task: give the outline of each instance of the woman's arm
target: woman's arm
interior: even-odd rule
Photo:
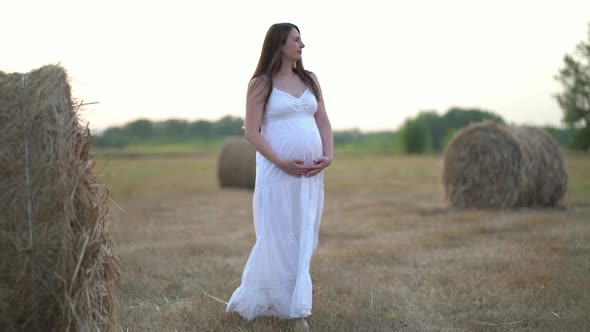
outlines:
[[[261,154],[268,160],[284,171],[295,176],[299,176],[308,172],[308,168],[303,167],[303,160],[283,160],[277,156],[260,132],[261,125],[264,109],[265,93],[265,88],[266,82],[261,78],[253,78],[249,84],[246,103],[245,130],[245,136],[248,141],[255,146],[257,151]]]
[[[323,158],[314,161],[315,165],[311,168],[313,169],[306,175],[311,176],[318,174],[322,170],[330,165],[333,159],[333,131],[326,110],[322,91],[317,77],[312,72],[311,76],[318,88],[320,97],[318,101],[318,108],[315,114],[315,120],[318,127],[322,142],[323,150]]]

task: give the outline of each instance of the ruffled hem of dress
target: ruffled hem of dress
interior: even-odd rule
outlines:
[[[281,287],[269,288],[250,288],[242,286],[238,287],[233,294],[227,305],[226,312],[236,312],[245,319],[251,320],[259,316],[271,316],[286,319],[291,319],[303,317],[307,317],[311,315],[311,308],[299,308],[295,311],[299,315],[293,316],[291,312],[291,302],[295,285],[296,284],[292,284]]]

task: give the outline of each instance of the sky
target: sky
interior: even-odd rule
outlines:
[[[363,131],[394,130],[422,111],[435,111],[441,115],[452,107],[475,107],[494,112],[513,124],[561,126],[561,111],[553,96],[562,89],[554,78],[562,64],[564,54],[573,52],[578,43],[587,39],[590,5],[589,0],[497,0],[331,1],[310,0],[288,1],[271,0],[167,1],[79,1],[7,1],[2,4],[0,70],[6,72],[26,72],[47,64],[60,64],[68,71],[75,99],[94,104],[86,106],[81,116],[96,131],[142,118],[158,121],[167,119],[204,120],[214,121],[228,115],[244,117],[246,88],[257,63],[266,31],[275,22],[290,22],[299,26],[304,44],[303,61],[305,68],[314,72],[320,81],[329,117],[335,130],[358,128]]]

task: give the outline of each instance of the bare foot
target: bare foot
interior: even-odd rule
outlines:
[[[295,319],[294,327],[295,331],[309,331],[309,326],[306,320],[302,317]]]

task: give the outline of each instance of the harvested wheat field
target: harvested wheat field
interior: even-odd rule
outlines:
[[[319,246],[311,266],[314,288],[312,316],[308,320],[312,331],[500,331],[515,330],[590,331],[590,156],[566,154],[569,179],[564,208],[505,210],[450,210],[446,208],[441,178],[442,156],[345,157],[337,154],[335,162],[327,171],[325,181],[326,199]],[[226,301],[239,283],[243,267],[254,242],[251,205],[252,190],[220,189],[217,182],[217,155],[200,155],[181,158],[150,157],[133,159],[104,159],[97,168],[103,167],[103,180],[111,184],[113,198],[120,207],[113,207],[116,240],[123,268],[120,296],[122,328],[126,331],[288,331],[292,328],[288,321],[266,318],[245,321],[236,314],[226,314],[224,305],[212,297]]]

